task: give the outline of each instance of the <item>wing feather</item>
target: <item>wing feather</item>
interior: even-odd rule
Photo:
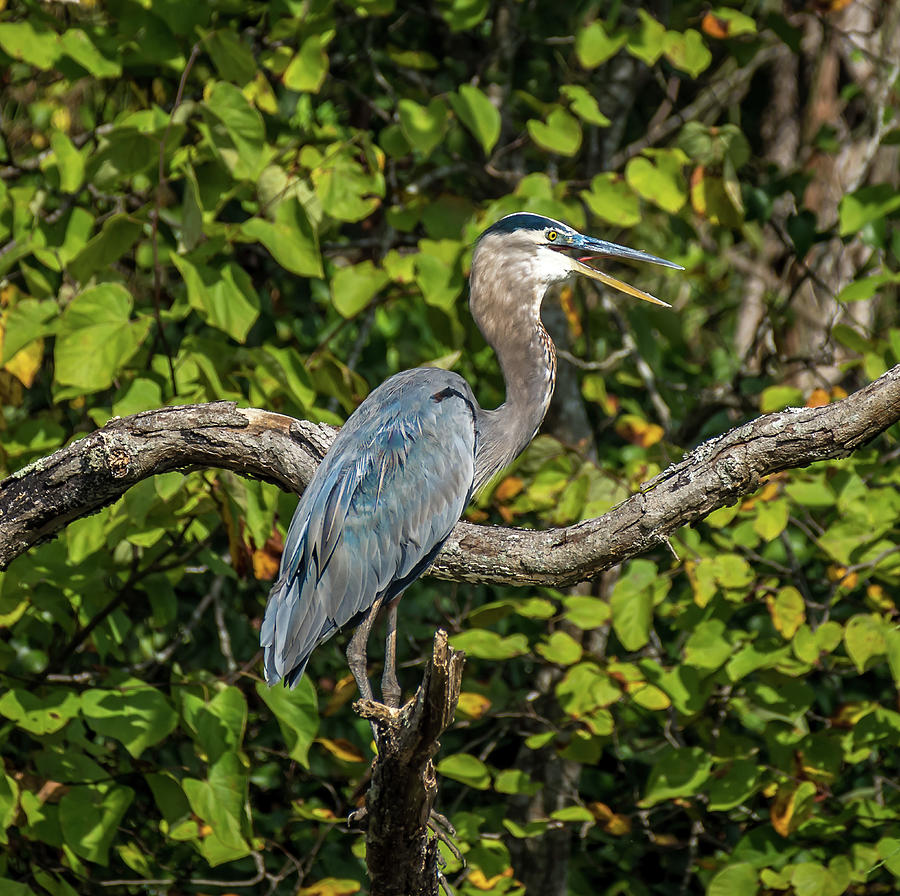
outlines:
[[[286,538],[279,579],[273,587],[260,633],[267,681],[271,684],[281,679],[292,685],[300,678],[313,648],[342,626],[355,621],[382,596],[391,597],[399,593],[427,567],[461,515],[471,495],[474,478],[475,438],[475,404],[465,380],[450,372],[422,368],[396,375],[374,391],[345,424],[301,499]]]

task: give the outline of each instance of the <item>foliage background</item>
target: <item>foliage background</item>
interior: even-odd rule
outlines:
[[[444,0],[413,6],[382,0],[24,2],[0,11],[3,110],[0,167],[2,466],[8,474],[119,414],[223,398],[338,424],[383,377],[414,364],[450,365],[468,377],[486,407],[502,401],[500,373],[466,311],[464,281],[474,236],[501,214],[526,208],[684,263],[684,277],[641,268],[632,279],[674,303],[675,314],[610,299],[583,282],[564,288],[545,314],[561,348],[571,350],[544,434],[469,514],[472,519],[547,527],[601,514],[691,445],[766,410],[836,399],[900,361],[897,84],[900,35],[898,4],[871,0],[597,3]],[[460,893],[829,894],[891,892],[900,873],[898,538],[900,471],[896,430],[853,457],[772,478],[756,496],[673,538],[672,548],[636,560],[573,592],[418,583],[403,602],[404,684],[414,687],[435,625],[447,626],[469,656],[458,722],[443,740],[441,806],[457,827],[468,869],[447,856],[446,874]],[[260,616],[295,500],[266,485],[211,471],[144,482],[110,510],[71,525],[64,536],[17,560],[0,580],[0,823],[2,888],[9,894],[244,892],[347,894],[366,889],[361,837],[342,824],[364,790],[370,734],[354,715],[340,639],[321,648],[296,692],[263,687],[255,654]]]

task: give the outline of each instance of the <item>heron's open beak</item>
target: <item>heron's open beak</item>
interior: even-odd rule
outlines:
[[[631,260],[648,262],[679,270],[685,270],[682,266],[650,254],[613,243],[580,235],[568,248],[591,253],[585,258],[572,258],[573,269],[589,278],[597,280],[621,292],[659,306],[671,307],[669,304],[639,289],[610,276],[589,266],[584,261],[595,258],[622,258]]]

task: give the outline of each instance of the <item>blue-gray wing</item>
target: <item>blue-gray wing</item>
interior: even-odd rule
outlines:
[[[475,449],[475,403],[467,383],[453,372],[422,368],[397,374],[371,393],[344,425],[301,499],[286,537],[279,578],[271,591],[261,630],[261,644],[265,650],[265,674],[269,685],[282,679],[292,686],[300,679],[312,649],[344,625],[357,622],[379,597],[394,597],[426,569],[460,517],[473,491]]]

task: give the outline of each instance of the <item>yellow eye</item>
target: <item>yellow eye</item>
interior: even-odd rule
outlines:
[[[554,230],[549,230],[546,235],[547,240],[552,242],[556,240],[559,234]]]

